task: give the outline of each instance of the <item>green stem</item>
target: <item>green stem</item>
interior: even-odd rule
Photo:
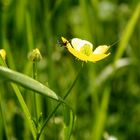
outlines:
[[[37,61],[33,62],[33,77],[36,81],[37,77],[37,62],[35,62]]]
[[[34,110],[34,114],[36,122],[37,124],[38,122],[38,118],[37,105],[37,99],[35,91],[33,94],[33,100],[34,108],[33,106]],[[37,62],[35,60],[33,63],[33,77],[36,81],[37,77]]]
[[[49,115],[44,122],[37,136],[37,140],[39,140],[39,138],[43,131],[48,122],[53,115],[62,103],[63,102],[59,102],[54,109]],[[63,99],[64,100],[67,98],[70,92],[74,86],[79,77],[81,71],[83,67],[82,66],[76,77],[72,84],[64,96]]]

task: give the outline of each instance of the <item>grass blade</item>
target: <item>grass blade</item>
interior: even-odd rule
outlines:
[[[101,138],[104,128],[106,119],[108,106],[109,102],[110,94],[110,88],[106,87],[108,88],[104,88],[106,89],[104,90],[102,99],[100,109],[96,115],[95,121],[93,125],[92,134],[91,140],[92,139],[97,140],[101,140]]]
[[[64,109],[65,107],[64,112],[64,139],[66,140],[70,140],[71,134],[73,129],[74,121],[74,113],[71,111],[73,110],[71,110],[67,107],[65,105]]]
[[[136,8],[133,15],[132,16],[128,22],[128,23],[125,28],[123,33],[122,36],[120,43],[118,47],[118,49],[114,60],[117,61],[122,55],[128,42],[129,42],[129,40],[133,32],[135,26],[139,18],[140,10],[140,1]]]

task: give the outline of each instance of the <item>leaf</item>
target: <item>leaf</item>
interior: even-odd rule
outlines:
[[[60,97],[53,91],[41,83],[35,80],[28,76],[12,70],[8,68],[0,66],[0,76],[1,76],[0,78],[3,77],[16,83],[22,85],[22,86],[32,90],[41,94],[42,95],[48,96],[49,97],[53,99],[58,101],[62,101],[63,103],[63,99],[60,98],[62,97]]]

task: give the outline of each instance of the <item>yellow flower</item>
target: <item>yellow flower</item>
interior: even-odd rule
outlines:
[[[88,41],[77,38],[74,38],[70,41],[69,42],[66,38],[62,37],[61,37],[63,44],[68,50],[71,54],[72,54],[77,58],[83,61],[88,62],[86,61],[95,62],[101,60],[105,58],[111,54],[109,53],[107,53],[107,52],[109,48],[110,47],[106,45],[102,45],[98,46],[93,52],[93,47],[92,43],[91,43]]]
[[[6,51],[4,49],[0,49],[0,54],[3,60],[5,60],[6,56]]]

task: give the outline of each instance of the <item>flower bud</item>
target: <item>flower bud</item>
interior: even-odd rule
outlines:
[[[34,61],[40,61],[42,58],[41,54],[38,48],[35,49],[31,52],[29,53],[28,58],[29,60]]]

